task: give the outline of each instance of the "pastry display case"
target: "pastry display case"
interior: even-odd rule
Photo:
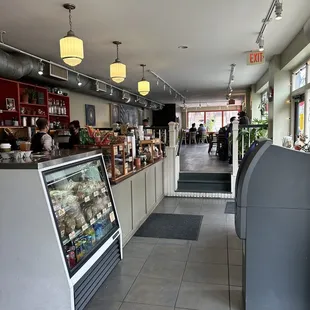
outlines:
[[[116,231],[119,227],[115,216],[115,211],[112,205],[112,199],[107,187],[107,181],[102,164],[102,160],[99,158],[94,160],[85,162],[80,164],[49,171],[43,173],[44,178],[58,231],[69,272],[72,275],[80,268],[104,241]]]
[[[0,274],[8,280],[1,288],[0,309],[43,309],[48,310],[61,309],[80,310],[84,309],[95,293],[122,258],[122,236],[119,220],[101,150],[56,150],[38,157],[33,157],[26,161],[21,159],[0,162],[0,171],[1,179],[5,180],[0,188],[1,202],[0,214],[2,231],[7,233],[0,234],[0,242],[5,251],[0,252]],[[21,298],[13,298],[12,292],[18,294]],[[12,195],[12,187],[16,193]]]
[[[141,140],[140,143],[140,155],[145,155],[146,157],[146,162],[149,163],[154,163],[154,162],[162,157],[161,140],[158,138],[154,138],[156,139],[145,140]]]

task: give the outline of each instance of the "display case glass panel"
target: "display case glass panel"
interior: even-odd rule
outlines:
[[[104,166],[102,161],[102,157],[82,162],[45,172],[43,174],[47,189],[48,194],[61,241],[68,268],[71,275],[75,273],[119,227],[117,220],[110,189]]]

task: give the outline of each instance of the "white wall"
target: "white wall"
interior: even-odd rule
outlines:
[[[85,127],[86,123],[85,104],[90,104],[95,106],[96,114],[96,127],[110,127],[110,102],[106,100],[99,98],[79,93],[71,91],[69,92],[70,102],[70,120],[79,120],[81,127]]]

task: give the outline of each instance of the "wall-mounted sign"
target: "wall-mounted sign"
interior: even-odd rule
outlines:
[[[235,100],[234,99],[230,99],[228,102],[229,105],[234,105],[235,104]]]
[[[247,61],[247,65],[252,65],[263,64],[265,63],[265,59],[264,52],[262,51],[253,51],[249,53],[248,52]]]

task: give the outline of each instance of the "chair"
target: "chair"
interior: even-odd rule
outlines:
[[[194,141],[194,144],[197,144],[196,137],[196,132],[190,132],[189,135],[190,133],[189,140],[189,144],[192,144],[192,141]]]
[[[209,154],[214,151],[214,155],[216,155],[217,151],[217,138],[216,134],[214,137],[213,133],[211,134],[209,134],[208,140],[209,144],[208,153]]]
[[[201,131],[199,139],[200,144],[201,143],[207,143],[208,142],[207,139],[208,141],[206,131]]]

